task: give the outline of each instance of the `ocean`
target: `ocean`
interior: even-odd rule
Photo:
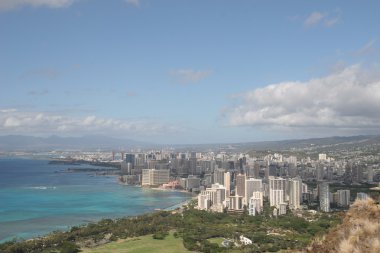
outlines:
[[[66,172],[67,168],[100,168],[88,165],[65,165],[49,164],[48,160],[24,158],[0,158],[0,242],[16,239],[28,239],[46,234],[56,230],[67,230],[72,226],[97,221],[103,218],[113,218],[138,215],[158,209],[165,209],[190,199],[191,195],[182,192],[168,191],[160,191],[118,184],[117,176],[98,176],[91,172],[70,173]]]

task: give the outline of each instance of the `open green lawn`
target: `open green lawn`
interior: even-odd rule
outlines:
[[[211,243],[215,243],[219,245],[217,246],[221,246],[221,245],[224,240],[225,239],[221,237],[217,237],[215,238],[211,238],[207,240]]]
[[[82,253],[105,253],[107,252],[120,253],[174,253],[191,252],[186,249],[183,245],[181,238],[175,238],[172,232],[163,240],[157,240],[152,238],[152,235],[149,235],[117,241],[94,248],[86,248],[82,249]]]

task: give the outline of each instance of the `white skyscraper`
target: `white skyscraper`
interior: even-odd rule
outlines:
[[[263,192],[262,179],[258,179],[250,178],[245,181],[245,195],[243,200],[244,204],[245,204],[248,206],[250,198],[252,197],[253,192]]]
[[[160,170],[152,169],[143,169],[142,172],[142,186],[156,186],[161,185],[165,183],[169,182],[170,170],[164,169]]]
[[[230,172],[225,172],[224,175],[224,186],[226,189],[226,197],[227,199],[230,195],[231,185],[231,177]]]
[[[274,206],[278,208],[279,208],[280,204],[284,203],[284,197],[283,199],[284,193],[284,191],[282,190],[270,190],[270,206]]]
[[[287,180],[282,178],[269,177],[269,198],[271,205],[272,206],[273,206],[272,203],[278,203],[273,199],[275,195],[273,192],[275,190],[281,190],[282,194],[283,194],[282,198],[282,202],[284,202],[287,198],[286,199],[287,193],[286,195],[287,189]]]
[[[207,210],[211,208],[213,210],[218,212],[222,212],[223,210],[223,203],[226,197],[226,190],[224,186],[219,184],[213,184],[211,188],[208,188],[200,193],[198,196],[198,208],[202,210]]]
[[[302,196],[302,181],[299,179],[293,179],[289,180],[289,207],[292,209],[299,209],[300,207],[300,203]]]

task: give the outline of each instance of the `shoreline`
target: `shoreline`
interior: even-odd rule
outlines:
[[[177,209],[181,209],[179,210],[182,211],[184,207],[184,206],[188,206],[190,202],[194,200],[195,198],[196,200],[196,196],[193,196],[191,199],[187,200],[175,205],[171,206],[167,208],[163,209],[163,211],[173,211]]]
[[[100,214],[98,218],[91,221],[86,221],[77,223],[73,225],[69,223],[61,224],[62,229],[58,229],[54,228],[49,231],[39,233],[38,223],[34,223],[36,226],[35,230],[20,230],[14,231],[9,228],[3,227],[4,231],[9,231],[3,234],[5,236],[0,239],[0,245],[11,241],[15,239],[15,238],[20,239],[23,241],[31,240],[35,240],[39,238],[48,236],[55,231],[64,232],[68,232],[72,227],[79,226],[86,226],[91,223],[97,223],[104,219],[109,219],[116,220],[122,218],[130,218],[148,214],[152,214],[159,210],[166,211],[173,210],[183,205],[192,199],[191,193],[185,191],[181,191],[166,189],[157,189],[149,188],[149,190],[157,190],[169,193],[168,197],[167,195],[168,200],[173,195],[171,203],[166,203],[169,205],[163,205],[159,206],[159,204],[165,202],[161,200],[157,207],[157,205],[153,205],[148,208],[144,210],[144,207],[141,208],[134,213],[127,214],[130,212],[128,208],[125,209],[124,212],[117,216],[109,215],[104,215]],[[131,187],[136,188],[136,187],[144,189],[144,191],[148,189],[143,188],[137,185],[130,185],[122,184],[118,183],[118,175],[98,175],[105,178],[110,177],[113,184],[118,184],[121,186]],[[35,160],[34,158],[24,158],[30,160]],[[123,187],[125,191],[129,191],[129,189]],[[46,161],[50,161],[47,159],[40,159]],[[178,193],[178,197],[176,194],[169,194],[172,193]],[[145,194],[140,193],[141,197]],[[166,196],[162,198],[165,200]],[[89,174],[86,176],[91,177]],[[20,157],[14,157],[17,159]]]

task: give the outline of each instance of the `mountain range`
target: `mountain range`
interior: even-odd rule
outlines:
[[[81,137],[62,137],[53,135],[49,137],[38,137],[18,135],[8,135],[6,136],[0,136],[0,152],[19,151],[40,151],[63,150],[126,150],[134,148],[159,148],[170,147],[179,150],[194,150],[198,151],[215,150],[234,150],[238,151],[257,150],[277,150],[312,149],[338,147],[351,146],[363,146],[367,145],[380,144],[380,135],[366,135],[342,137],[312,138],[314,139],[299,139],[275,141],[236,143],[202,144],[180,145],[164,145],[138,141],[130,139],[115,138],[96,135],[89,135]]]

